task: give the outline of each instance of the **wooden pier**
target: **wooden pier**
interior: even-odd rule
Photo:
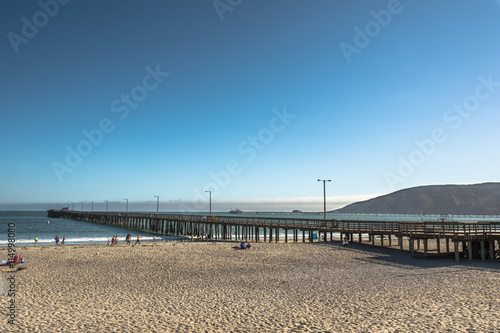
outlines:
[[[402,250],[408,250],[413,257],[418,252],[425,256],[450,254],[454,253],[457,262],[462,258],[487,260],[495,260],[495,249],[500,247],[500,221],[490,222],[413,222],[348,220],[295,218],[250,217],[241,215],[229,216],[184,215],[164,214],[136,214],[93,212],[62,210],[48,210],[48,217],[63,218],[122,227],[166,235],[193,237],[209,240],[224,240],[278,242],[282,241],[305,242],[342,240],[344,236],[350,241],[366,242],[379,245],[397,246]],[[433,251],[429,250],[429,242],[436,242]],[[454,250],[450,253],[451,244]]]

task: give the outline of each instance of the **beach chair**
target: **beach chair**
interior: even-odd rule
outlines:
[[[9,266],[12,264],[15,266],[25,263],[25,261],[26,260],[22,259],[21,255],[18,255],[13,258],[14,259],[1,260],[0,262],[0,266]]]

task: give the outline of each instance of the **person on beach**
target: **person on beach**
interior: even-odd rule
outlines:
[[[252,248],[252,244],[249,242],[246,246],[247,249],[251,249]]]
[[[129,246],[131,242],[131,234],[127,234],[126,238],[126,242]]]
[[[343,247],[347,247],[348,245],[348,241],[346,237],[347,236],[344,236],[343,241]]]
[[[38,241],[38,237],[35,237],[35,247],[37,245]]]
[[[64,245],[65,243],[65,235],[63,235],[63,238],[61,244]]]
[[[138,234],[136,242],[132,247],[136,245],[137,244],[139,244],[140,247],[140,234]]]
[[[107,246],[111,245],[110,244],[110,239],[108,239],[107,242]]]
[[[56,245],[59,245],[59,237],[58,234],[55,238]]]

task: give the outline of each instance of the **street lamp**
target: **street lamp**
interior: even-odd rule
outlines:
[[[92,201],[92,213],[94,210],[94,201]]]
[[[325,185],[327,181],[330,182],[332,181],[330,180],[317,179],[317,181],[323,181],[324,195],[324,220],[326,220],[326,187]]]
[[[204,191],[209,193],[209,202],[210,216],[212,216],[211,203],[211,192],[213,191]]]
[[[108,212],[108,200],[104,201],[106,202],[106,212]]]
[[[128,214],[128,198],[127,198],[123,200],[126,200],[126,214]]]
[[[157,215],[159,212],[159,196],[153,196],[157,198]]]

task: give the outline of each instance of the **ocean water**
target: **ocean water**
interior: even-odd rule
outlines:
[[[113,235],[118,235],[120,242],[124,242],[126,235],[130,233],[132,236],[132,241],[135,242],[138,231],[124,228],[58,218],[48,218],[46,212],[33,212],[29,211],[17,212],[12,212],[0,211],[0,246],[6,246],[8,243],[8,232],[9,224],[15,223],[15,244],[18,246],[34,245],[34,239],[38,236],[38,245],[54,245],[56,235],[59,235],[61,240],[66,235],[65,244],[105,244]],[[141,241],[167,241],[185,239],[184,237],[167,236],[143,232],[141,231]]]

